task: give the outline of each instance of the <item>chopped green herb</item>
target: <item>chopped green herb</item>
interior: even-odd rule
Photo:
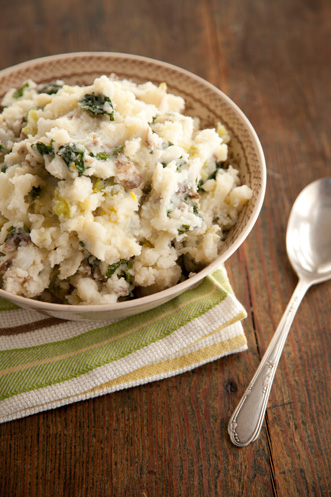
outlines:
[[[167,217],[170,217],[170,214],[173,212],[174,208],[174,202],[171,200],[170,199],[169,208],[166,212],[167,213]]]
[[[78,103],[80,107],[95,116],[108,115],[111,121],[115,120],[114,119],[114,111],[109,112],[105,108],[113,107],[112,103],[109,97],[107,97],[101,94],[95,95],[97,94],[86,94]]]
[[[209,175],[208,180],[213,179],[215,180],[219,169],[222,169],[223,163],[221,162],[216,162],[215,164],[215,168],[214,172]]]
[[[76,144],[69,144],[60,147],[57,153],[64,161],[67,165],[67,166],[77,170],[79,176],[82,176],[85,170],[85,164],[84,159],[85,151],[77,148]]]
[[[63,86],[64,85],[54,84],[51,84],[47,85],[37,92],[40,94],[44,93],[45,94],[52,95],[57,93]]]
[[[154,117],[153,115],[152,121],[148,123],[150,126],[154,125],[156,120],[158,116],[159,115],[155,115]]]
[[[197,192],[201,192],[201,190],[203,190],[204,181],[201,178],[197,184]]]
[[[105,188],[105,184],[103,180],[101,178],[97,178],[96,182],[94,184],[93,189],[93,193],[96,193],[103,190]]]
[[[122,152],[125,146],[126,145],[122,145],[122,146],[114,148],[112,152],[108,153],[100,152],[95,155],[91,152],[90,151],[90,156],[96,158],[100,160],[107,160],[113,156],[114,156]]]
[[[53,140],[51,140],[51,141],[48,145],[42,142],[37,142],[37,143],[32,145],[33,148],[36,147],[41,156],[47,155],[51,155],[53,158],[55,154],[53,147]]]
[[[129,294],[124,297],[119,297],[119,301],[122,301],[122,299],[125,300],[133,299],[134,298],[134,294],[132,290],[131,292],[127,293]]]
[[[7,230],[7,234],[5,240],[4,239],[5,242],[14,237],[19,241],[19,240],[23,240],[27,241],[31,239],[30,238],[28,234],[29,230],[24,224],[23,228],[17,228],[13,226],[10,226]]]
[[[192,205],[193,209],[193,213],[197,215],[199,214],[199,212],[198,205],[196,204],[194,204]]]
[[[85,248],[86,245],[85,244],[83,241],[79,241],[79,245],[84,248]]]
[[[172,142],[168,141],[164,141],[162,144],[162,149],[165,149],[169,147],[174,146],[174,144]]]
[[[97,257],[91,255],[91,256],[88,257],[86,261],[87,261],[87,263],[90,267],[93,273],[97,271],[99,271],[99,266],[100,260],[96,258]]]
[[[192,207],[193,213],[198,216],[201,217],[200,213],[199,212],[199,208],[198,203],[193,200],[200,198],[200,195],[196,195],[196,192],[192,191],[189,188],[187,196],[186,193],[183,197],[183,201],[189,206]]]
[[[5,239],[5,243],[7,241],[11,234],[12,232],[13,234],[16,230],[16,229],[14,226],[10,226],[7,230],[7,234]]]
[[[118,269],[121,264],[121,261],[118,262],[110,265],[108,265],[108,270],[107,268],[106,276],[107,278],[113,275],[117,269]]]
[[[126,269],[121,271],[118,275],[118,279],[122,277],[131,285],[133,282],[134,277],[133,276],[129,271],[132,267],[133,266],[133,262],[131,258],[130,260],[126,261],[127,265],[127,267]]]
[[[129,260],[121,259],[121,260],[113,264],[109,265],[105,276],[108,278],[114,274],[119,267],[123,264],[124,264],[128,265],[130,261]]]
[[[29,83],[27,81],[23,86],[15,91],[12,96],[13,96],[13,98],[17,99],[22,97],[24,93],[24,90],[29,87]]]
[[[105,160],[109,159],[111,155],[109,154],[103,153],[101,152],[96,154],[96,158],[100,160]]]
[[[118,147],[117,147],[113,150],[111,154],[112,156],[116,155],[120,153],[124,150],[125,145],[123,145]]]
[[[4,166],[1,168],[1,172],[5,173],[7,171],[8,167],[9,166]]]
[[[134,278],[132,274],[127,270],[128,271],[122,271],[119,277],[123,277],[128,284],[131,285],[133,282]]]
[[[215,169],[208,177],[204,182],[202,179],[198,182],[197,183],[197,191],[201,191],[205,182],[212,179],[215,180],[217,175],[218,171],[224,167],[224,163],[220,162],[215,162]]]
[[[188,230],[189,232],[190,226],[191,225],[182,225],[182,226],[179,230],[178,228],[178,233],[181,235],[187,232]]]
[[[161,162],[161,163],[164,169],[165,168],[167,167],[167,163],[163,162]]]
[[[181,158],[177,159],[176,164],[176,170],[179,171],[185,166],[187,165],[187,162],[180,157]]]
[[[5,149],[4,145],[0,143],[0,163],[3,163],[4,162],[5,152],[4,154]]]

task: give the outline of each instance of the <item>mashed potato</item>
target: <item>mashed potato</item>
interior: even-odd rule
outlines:
[[[199,270],[217,256],[226,231],[236,223],[239,212],[252,195],[250,188],[240,183],[239,172],[227,162],[229,134],[220,123],[216,129],[199,129],[198,120],[184,115],[184,99],[167,92],[166,83],[156,86],[150,82],[138,85],[130,81],[101,75],[91,86],[70,86],[59,81],[45,87],[28,80],[22,88],[10,90],[3,99],[0,125],[0,286],[10,293],[48,301],[75,304],[104,304],[137,297],[169,287]]]

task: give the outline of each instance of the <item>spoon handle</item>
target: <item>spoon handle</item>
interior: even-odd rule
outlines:
[[[306,292],[310,285],[307,281],[300,279],[298,283],[279,324],[256,372],[229,421],[228,430],[232,443],[238,447],[242,447],[246,446],[257,439],[261,430],[269,396],[279,360],[291,325],[298,308]]]

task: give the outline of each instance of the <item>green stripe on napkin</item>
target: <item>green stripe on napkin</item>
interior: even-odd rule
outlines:
[[[20,410],[15,403],[15,398],[20,400],[23,416],[26,409],[26,403],[31,402],[29,392],[38,391],[54,395],[54,390],[57,402],[69,396],[61,392],[61,385],[67,386],[74,381],[72,396],[89,391],[102,390],[102,385],[112,382],[120,386],[122,373],[123,378],[135,371],[135,384],[139,383],[139,371],[141,371],[141,384],[145,381],[142,372],[147,367],[162,363],[162,375],[167,376],[165,369],[169,359],[169,374],[175,374],[179,356],[195,357],[199,350],[207,350],[211,361],[216,353],[208,348],[215,346],[213,336],[245,317],[245,312],[234,296],[224,268],[203,279],[199,286],[180,295],[171,301],[155,309],[109,324],[86,330],[80,333],[80,323],[66,322],[32,332],[2,337],[0,324],[0,343],[6,344],[0,352],[0,413],[2,403],[5,410],[12,409],[14,418]],[[65,338],[50,342],[49,335],[56,327],[67,328],[64,332]],[[5,313],[18,308],[0,300],[0,310]],[[245,348],[246,341],[241,328],[239,328],[240,342],[232,342]],[[34,337],[35,346],[26,346],[32,333]],[[232,338],[225,333],[223,340],[231,343]],[[94,371],[102,373],[99,380],[95,379]],[[16,310],[13,314],[27,311]],[[218,344],[218,356],[221,349]],[[45,395],[45,410],[47,404]],[[10,419],[10,413],[5,420]]]

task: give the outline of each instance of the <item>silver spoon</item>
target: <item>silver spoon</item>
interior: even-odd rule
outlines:
[[[297,310],[309,286],[331,279],[331,178],[325,178],[313,182],[303,189],[296,200],[291,211],[287,227],[286,244],[289,259],[299,278],[298,283],[281,320],[254,376],[229,421],[228,430],[232,443],[239,447],[246,446],[257,439],[261,431],[270,392],[280,357],[291,325]]]

